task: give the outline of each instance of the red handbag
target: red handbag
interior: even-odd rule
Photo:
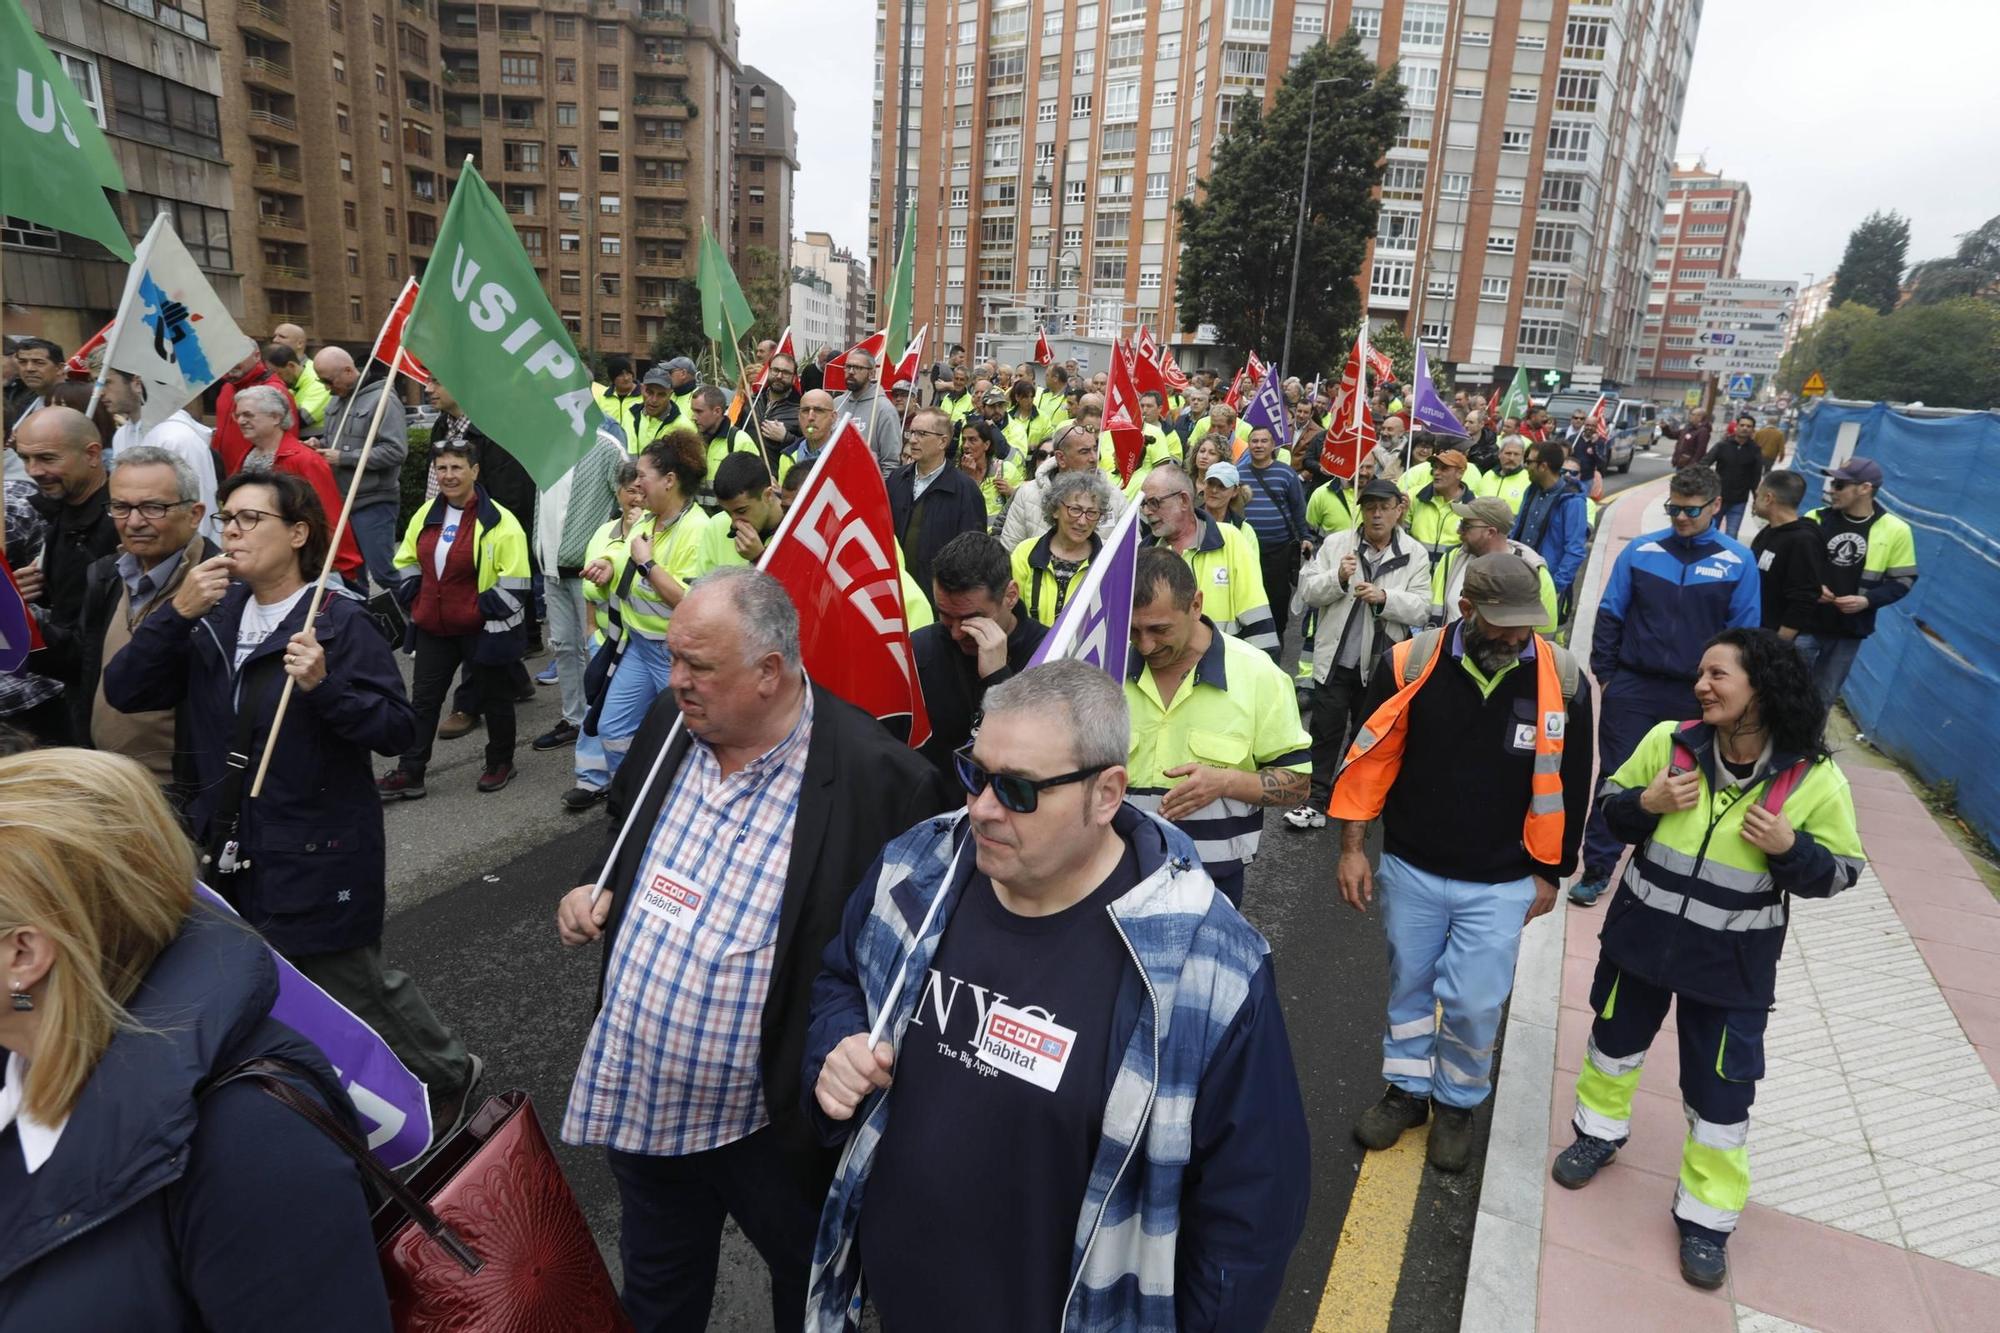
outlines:
[[[622,1310],[605,1264],[525,1092],[516,1090],[491,1097],[404,1182],[380,1164],[366,1146],[314,1100],[285,1079],[306,1074],[281,1061],[260,1058],[236,1067],[209,1086],[246,1079],[302,1117],[346,1151],[384,1198],[372,1219],[395,1329],[412,1333],[621,1333],[634,1327]]]

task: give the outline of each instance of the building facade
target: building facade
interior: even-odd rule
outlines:
[[[1806,284],[1800,290],[1792,318],[1787,324],[1783,349],[1788,354],[1800,335],[1825,315],[1830,305],[1830,296],[1836,274],[1831,274]]]
[[[255,235],[234,216],[231,176],[223,145],[224,64],[202,0],[23,0],[30,21],[56,54],[103,131],[129,188],[115,201],[128,235],[137,242],[160,211],[171,214],[179,236],[234,315],[244,315],[244,272],[254,261]],[[112,318],[124,287],[128,267],[96,243],[8,217],[0,231],[7,333],[48,337],[71,352]]]
[[[1277,82],[1305,48],[1351,26],[1383,69],[1398,65],[1409,106],[1384,174],[1382,219],[1363,273],[1372,317],[1429,337],[1441,363],[1547,367],[1599,364],[1614,381],[1635,374],[1650,264],[1700,11],[1698,0],[1332,0],[1092,0],[919,1],[910,38],[906,200],[896,199],[906,0],[879,0],[871,260],[878,274],[890,269],[902,201],[917,212],[915,319],[969,345],[1049,323],[1102,337],[1141,321],[1176,331],[1177,199],[1197,191],[1237,110],[1249,98],[1269,107]]]
[[[1708,170],[1698,161],[1673,169],[1658,234],[1638,362],[1638,381],[1643,392],[1664,402],[1681,402],[1687,390],[1703,385],[1710,376],[1692,367],[1704,287],[1712,279],[1737,277],[1751,201],[1749,185]]]
[[[788,321],[794,336],[794,345],[802,361],[819,347],[833,345],[846,337],[844,296],[836,296],[830,281],[823,275],[804,268],[792,268],[788,296],[789,310]],[[853,344],[840,342],[841,350]]]
[[[792,262],[794,269],[817,275],[828,283],[835,303],[836,355],[858,343],[872,331],[873,294],[869,284],[867,266],[849,250],[836,244],[828,232],[807,231],[792,245]],[[801,356],[809,356],[814,349],[809,345],[801,348]]]
[[[756,313],[773,316],[777,328],[792,321],[790,302],[791,243],[794,212],[794,182],[798,168],[795,103],[784,87],[756,68],[745,65],[734,81],[734,132],[731,255],[740,282],[748,289],[752,281],[766,283],[780,301],[779,311]]]

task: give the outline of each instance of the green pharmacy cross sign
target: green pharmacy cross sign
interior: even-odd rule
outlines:
[[[1542,378],[1546,384],[1553,388],[1561,384],[1562,376],[1562,372],[1552,369],[1546,372]]]

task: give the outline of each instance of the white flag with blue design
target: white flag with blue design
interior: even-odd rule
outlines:
[[[150,428],[186,405],[256,349],[256,343],[243,333],[172,227],[166,214],[159,214],[139,246],[105,351],[107,366],[139,377],[146,385],[146,399],[138,418],[142,428]]]
[[[1135,502],[1128,507],[1104,544],[1032,657],[1030,666],[1065,657],[1091,662],[1122,683],[1128,659],[1136,568],[1141,534],[1140,506]]]

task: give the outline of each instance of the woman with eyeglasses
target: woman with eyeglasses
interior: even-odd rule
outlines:
[[[251,447],[238,472],[246,474],[285,473],[301,477],[310,485],[330,526],[342,510],[343,498],[328,464],[318,451],[302,443],[296,433],[296,419],[292,405],[283,393],[269,385],[255,385],[236,391],[231,408],[235,422]],[[336,572],[358,591],[366,588],[363,557],[351,525],[344,529],[332,559]]]
[[[1044,517],[1051,525],[1045,533],[1017,544],[1011,554],[1013,576],[1028,615],[1043,625],[1051,625],[1102,548],[1103,541],[1096,528],[1111,504],[1111,486],[1095,468],[1054,473],[1043,483],[1041,500]]]
[[[369,758],[407,750],[417,725],[392,653],[357,596],[330,588],[311,627],[306,624],[313,584],[327,556],[328,522],[310,485],[289,473],[238,473],[217,489],[223,554],[194,566],[173,599],[137,626],[130,643],[104,666],[103,691],[110,706],[127,711],[187,706],[198,789],[187,814],[203,858],[198,872],[282,955],[378,1032],[431,1091],[434,1124],[442,1131],[456,1121],[477,1078],[477,1062],[436,1018],[410,977],[383,967],[380,945],[385,909],[386,857],[383,817]],[[250,795],[287,675],[294,688],[260,792]]]
[[[1582,490],[1582,466],[1573,459],[1566,459],[1561,469],[1561,473],[1565,484],[1573,483],[1584,495],[1587,529],[1594,534],[1600,507],[1598,502],[1590,498],[1587,492]]]

